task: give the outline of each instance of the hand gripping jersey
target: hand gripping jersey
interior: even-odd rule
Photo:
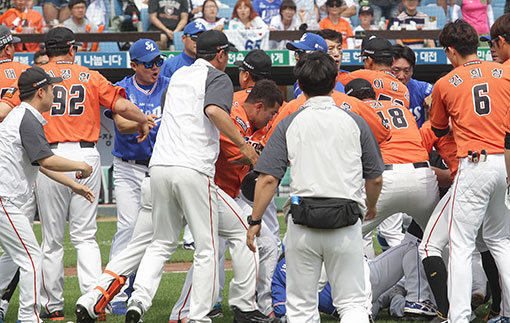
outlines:
[[[373,110],[368,107],[361,101],[353,97],[348,96],[345,94],[334,90],[331,95],[335,102],[339,107],[347,109],[359,115],[367,122],[375,136],[376,141],[380,144],[392,136],[390,129]],[[297,98],[287,103],[284,107],[280,108],[279,112],[268,127],[267,134],[262,138],[261,143],[264,147],[265,146],[277,124],[287,116],[299,110],[306,101],[306,99],[303,94]]]
[[[427,97],[432,93],[433,85],[429,83],[421,81],[416,80],[411,78],[407,85],[410,95],[410,104],[409,108],[413,114],[417,123],[419,128],[420,128],[425,121],[425,110],[423,106],[423,100]]]
[[[450,178],[453,180],[457,171],[459,161],[456,155],[457,149],[455,141],[451,132],[450,132],[445,136],[438,138],[432,130],[430,121],[426,121],[420,129],[420,133],[422,138],[422,142],[428,153],[432,151],[434,147],[438,153],[442,158],[448,167],[451,172]]]
[[[494,62],[485,62],[474,60],[457,67],[448,74],[437,81],[432,92],[432,104],[430,120],[433,129],[447,131],[451,119],[455,141],[457,145],[457,158],[467,157],[469,149],[474,152],[484,150],[489,154],[499,154],[504,152],[504,143],[505,129],[502,125],[507,114],[510,100],[510,68]]]
[[[367,80],[371,83],[376,94],[376,100],[378,101],[387,100],[393,102],[391,103],[402,105],[409,108],[410,104],[410,96],[407,87],[401,82],[389,71],[381,71],[361,69],[350,73],[339,73],[338,79],[344,86],[352,80],[359,78]]]
[[[428,154],[422,143],[422,139],[416,122],[410,110],[400,105],[394,104],[389,101],[383,101],[368,100],[363,101],[378,114],[382,118],[384,123],[390,126],[392,133],[391,139],[380,143],[380,149],[385,164],[403,164],[419,162],[428,160]]]
[[[17,82],[19,77],[22,72],[31,67],[31,66],[14,61],[8,58],[0,58],[0,70],[3,72],[0,72],[0,98],[3,98],[5,94],[8,97],[12,97],[17,91]]]
[[[126,77],[121,81],[115,84],[124,88],[127,98],[137,106],[144,114],[149,115],[153,114],[160,117],[162,113],[161,98],[169,83],[169,79],[160,75],[157,81],[150,88],[145,89],[136,83],[135,76]],[[136,134],[120,134],[116,125],[115,128],[115,145],[112,154],[117,157],[129,160],[146,160],[150,159],[156,138],[157,132],[159,128],[159,119],[157,119],[158,124],[150,131],[148,139],[140,143],[137,142]]]

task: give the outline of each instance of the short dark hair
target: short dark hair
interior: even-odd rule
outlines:
[[[502,35],[500,36],[507,35],[504,37],[507,42],[510,43],[510,12],[499,17],[493,24],[490,30],[490,35],[492,40],[495,40],[498,36]]]
[[[20,100],[23,101],[28,101],[32,100],[35,96],[37,92],[37,88],[36,90],[24,93],[20,93],[19,96]],[[49,84],[46,85],[40,88],[43,88],[44,90],[45,91],[52,90],[52,89]]]
[[[338,72],[337,65],[331,56],[321,51],[314,51],[314,52],[303,54],[297,63],[294,69],[294,73],[298,81],[300,87],[303,92],[309,96],[317,96],[329,94],[335,86]]]
[[[297,11],[297,8],[295,2],[292,0],[283,0],[280,6],[279,10],[280,16],[282,12],[282,11],[286,9],[290,9],[296,11]]]
[[[202,5],[202,11],[201,11],[203,15],[205,9],[205,5],[207,2],[211,2],[215,4],[217,9],[218,7],[218,6],[215,0],[205,0]]]
[[[35,62],[39,57],[47,55],[45,51],[44,50],[40,50],[34,53],[34,59],[33,57],[34,62],[35,64]]]
[[[342,45],[343,37],[342,39],[342,34],[337,31],[330,29],[324,29],[319,31],[318,30],[317,34],[326,40],[329,40],[337,42],[341,45]]]
[[[62,56],[67,54],[70,48],[70,46],[66,47],[52,48],[47,48],[46,51],[46,55],[51,58],[52,57]]]
[[[266,108],[273,107],[277,102],[280,106],[283,102],[283,94],[277,85],[273,80],[264,79],[257,82],[247,97],[246,102],[251,103],[262,102]]]
[[[71,0],[68,5],[69,9],[72,9],[75,5],[80,4],[85,4],[86,8],[87,7],[87,3],[86,0]]]
[[[393,48],[393,58],[396,60],[402,58],[404,59],[414,68],[416,61],[416,56],[414,52],[410,47],[406,46],[398,45],[394,45]]]
[[[439,36],[439,42],[442,47],[453,47],[463,58],[471,54],[475,54],[477,51],[479,42],[478,35],[475,29],[468,23],[461,19],[459,19],[454,22],[447,23],[443,28]]]

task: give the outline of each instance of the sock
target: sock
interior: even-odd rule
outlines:
[[[446,267],[442,258],[437,256],[430,256],[423,259],[422,261],[425,272],[426,273],[428,282],[435,298],[438,309],[438,315],[444,318],[446,318],[448,314],[449,304],[447,290],[447,272]]]
[[[492,297],[492,303],[491,307],[492,311],[498,313],[500,312],[501,296],[501,289],[499,281],[499,273],[494,259],[490,252],[486,251],[481,253],[482,259],[482,264],[490,286]]]

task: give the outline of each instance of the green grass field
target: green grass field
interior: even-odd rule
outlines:
[[[175,273],[171,274],[164,274],[159,288],[154,300],[152,308],[145,314],[144,322],[151,323],[162,323],[167,322],[173,305],[178,299],[185,277],[185,273]],[[98,230],[96,237],[101,251],[102,263],[106,264],[108,260],[110,247],[113,236],[116,230],[116,222],[98,222]],[[64,310],[66,319],[65,322],[75,320],[74,311],[74,305],[80,294],[77,277],[66,277],[64,290],[65,306]],[[65,267],[74,267],[76,264],[76,253],[67,233],[64,243],[65,254],[64,259],[64,263]],[[228,308],[228,287],[224,292],[223,310],[224,314],[223,318],[214,319],[214,322],[232,322],[233,318],[233,314]],[[192,262],[193,252],[184,250],[180,247],[169,262]],[[18,303],[18,294],[17,290],[11,301],[11,305],[7,314],[5,322],[16,322]],[[381,323],[392,323],[404,321],[402,319],[396,320],[392,320],[384,310],[380,314],[376,322]],[[108,315],[107,322],[117,323],[118,322],[124,322],[124,317]],[[34,230],[39,240],[41,236],[41,229],[39,224],[34,224]],[[488,310],[484,305],[476,312],[481,318]],[[336,322],[333,318],[322,315],[322,322]],[[226,276],[227,286],[232,277],[232,271],[227,271]],[[280,216],[281,232],[285,232],[285,227],[281,217]],[[376,244],[376,253],[380,252],[380,247]],[[474,322],[483,322],[481,319]]]

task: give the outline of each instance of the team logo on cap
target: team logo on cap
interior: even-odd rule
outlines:
[[[198,22],[195,23],[195,28],[199,29],[201,30],[205,28],[202,23]]]
[[[42,84],[46,82],[47,82],[47,78],[45,78],[37,82],[33,83],[33,86],[34,88],[37,87]]]
[[[8,35],[3,36],[5,37],[0,38],[0,47],[1,47],[12,42],[13,38],[12,35],[8,34]]]
[[[305,35],[304,33],[299,41],[300,42],[304,42],[306,39],[307,35],[305,32]]]
[[[145,49],[148,51],[154,51],[155,49],[155,47],[153,43],[149,41],[146,41],[145,44],[146,45]]]

